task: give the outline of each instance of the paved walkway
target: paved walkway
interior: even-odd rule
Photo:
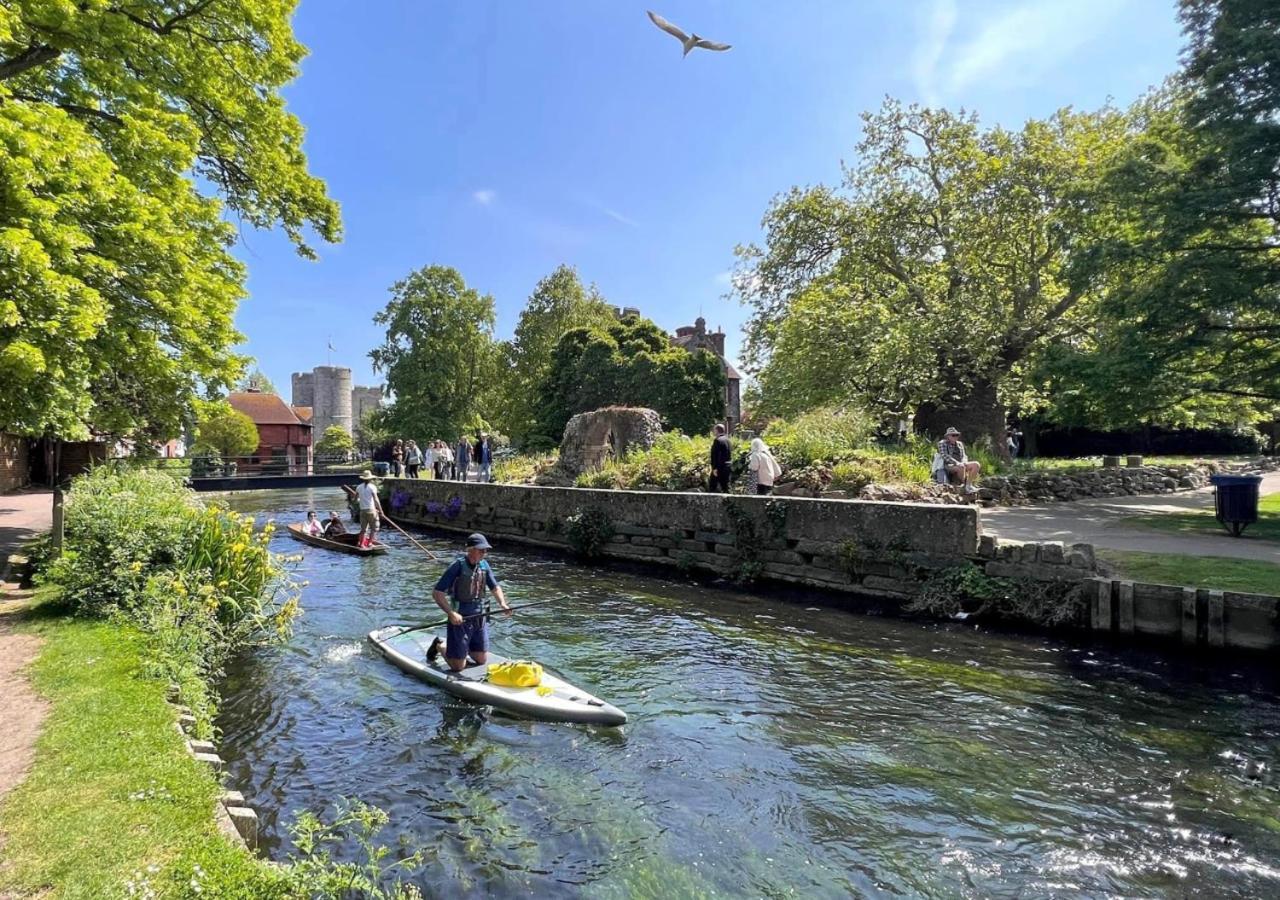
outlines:
[[[1223,529],[1220,534],[1191,535],[1160,531],[1124,523],[1126,517],[1145,514],[1212,510],[1214,503],[1212,487],[1158,496],[1132,496],[1049,503],[1016,507],[1002,507],[980,510],[982,532],[1014,540],[1084,542],[1102,548],[1160,553],[1232,557],[1280,563],[1280,543],[1250,539],[1247,530],[1242,538],[1233,538]],[[1261,494],[1280,492],[1280,471],[1263,476]]]
[[[48,489],[31,489],[7,494],[0,494],[0,575],[2,575],[8,556],[19,549],[27,540],[49,529],[52,521],[52,492]]]

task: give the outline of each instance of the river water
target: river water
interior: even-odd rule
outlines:
[[[281,531],[272,540],[277,551],[302,554],[305,613],[289,643],[246,654],[227,673],[220,724],[230,779],[260,812],[270,855],[288,854],[288,824],[301,809],[330,814],[335,797],[357,797],[387,810],[391,821],[379,839],[400,854],[425,849],[425,862],[407,875],[430,896],[513,897],[1183,896],[1280,896],[1280,795],[1270,767],[1280,764],[1280,678],[1246,662],[1208,666],[1080,642],[869,617],[664,579],[578,566],[513,545],[500,545],[489,556],[513,603],[564,598],[491,626],[496,650],[535,660],[629,712],[630,723],[620,730],[528,722],[469,706],[394,669],[363,641],[376,625],[436,619],[426,594],[442,570],[396,534],[383,534],[395,550],[382,558],[360,559],[297,544]],[[229,498],[233,508],[286,522],[301,521],[307,508],[345,510],[336,491],[244,493]],[[453,552],[457,538],[421,536],[438,552]]]

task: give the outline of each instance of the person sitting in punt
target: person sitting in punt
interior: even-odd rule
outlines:
[[[303,527],[306,533],[313,536],[319,536],[324,533],[324,528],[319,520],[315,511],[313,510],[307,512],[307,517]]]
[[[323,535],[330,538],[339,537],[347,533],[345,527],[336,511],[330,511],[329,518],[324,525]]]

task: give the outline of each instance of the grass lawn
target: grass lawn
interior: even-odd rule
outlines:
[[[177,888],[172,867],[180,861],[188,872],[193,858],[231,884],[252,880],[264,865],[217,833],[212,813],[219,788],[211,772],[188,755],[174,726],[175,714],[164,698],[165,685],[146,674],[146,639],[134,629],[112,623],[68,618],[48,599],[20,620],[20,627],[43,637],[44,645],[30,672],[35,689],[52,703],[28,778],[0,804],[0,831],[6,835],[0,875],[0,894],[51,898],[111,898],[130,896],[129,883],[133,881],[137,897],[147,895],[138,884],[143,880],[162,897],[194,894],[187,875]]]
[[[1197,557],[1180,554],[1164,554],[1106,549],[1096,549],[1097,556],[1114,566],[1119,577],[1137,581],[1265,594],[1280,594],[1280,565],[1259,561],[1222,557]]]
[[[1143,515],[1126,518],[1124,523],[1165,531],[1189,534],[1223,534],[1225,530],[1214,517],[1212,509],[1201,512],[1186,512]],[[1261,498],[1259,506],[1259,520],[1247,527],[1241,538],[1280,542],[1280,493],[1274,493]]]

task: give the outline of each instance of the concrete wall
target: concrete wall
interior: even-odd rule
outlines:
[[[28,439],[0,432],[0,494],[28,485],[30,479],[30,471]]]

